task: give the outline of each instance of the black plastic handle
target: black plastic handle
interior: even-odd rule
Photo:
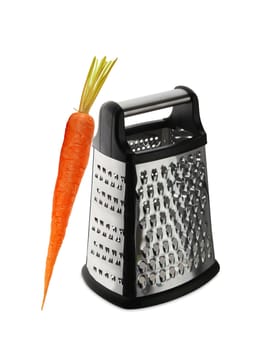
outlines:
[[[150,111],[158,110],[163,108],[172,107],[179,104],[190,102],[191,98],[187,91],[183,89],[178,88],[176,89],[160,93],[142,97],[137,98],[124,101],[118,103],[122,109],[124,114],[124,117],[128,117],[143,113],[152,112]]]
[[[149,128],[157,127],[182,128],[191,132],[194,137],[189,142],[190,146],[201,145],[206,143],[206,135],[201,122],[199,112],[198,98],[192,90],[183,86],[177,86],[174,90],[139,98],[129,100],[118,103],[114,102],[108,102],[102,105],[99,117],[99,127],[93,143],[94,147],[107,156],[124,161],[127,159],[127,155],[131,153],[130,147],[128,146],[126,134],[133,132],[133,128],[145,130]],[[173,108],[170,116],[160,121],[153,122],[141,123],[126,129],[124,119],[127,117],[142,113],[148,112],[172,106]]]

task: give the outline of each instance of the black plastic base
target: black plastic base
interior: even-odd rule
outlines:
[[[129,298],[115,293],[104,287],[95,280],[89,273],[86,264],[82,269],[82,275],[85,281],[89,287],[99,295],[114,304],[123,308],[130,309],[141,308],[151,306],[169,301],[175,299],[195,290],[200,287],[206,283],[216,275],[220,271],[220,266],[216,260],[213,265],[203,273],[194,279],[184,284],[169,290],[159,293],[143,297]]]

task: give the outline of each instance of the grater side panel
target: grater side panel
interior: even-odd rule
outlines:
[[[181,285],[195,278],[212,266],[215,260],[213,246],[211,227],[210,210],[205,152],[205,146],[200,148],[168,158],[136,165],[137,179],[137,186],[136,190],[138,219],[136,226],[136,289],[138,297],[158,293]]]
[[[124,237],[124,209],[125,187],[125,163],[119,161],[111,158],[94,149],[93,176],[93,184],[91,194],[90,215],[87,254],[87,268],[94,279],[105,287],[117,293],[122,295],[123,291],[123,259]]]

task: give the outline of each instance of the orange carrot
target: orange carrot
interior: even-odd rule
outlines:
[[[89,115],[89,111],[93,103],[105,81],[116,60],[107,62],[105,56],[99,63],[95,56],[92,62],[84,86],[80,103],[79,111],[71,115],[66,126],[63,144],[61,149],[58,172],[53,198],[52,214],[50,239],[47,253],[44,286],[44,292],[41,309],[43,309],[50,281],[55,263],[66,232],[67,225],[78,189],[89,159],[89,155],[94,131],[94,119]]]

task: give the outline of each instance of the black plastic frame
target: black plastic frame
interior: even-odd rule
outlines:
[[[163,292],[158,293],[143,297],[136,297],[122,296],[118,294],[111,291],[100,284],[91,276],[88,270],[86,265],[83,266],[82,271],[82,275],[85,281],[90,288],[99,295],[103,298],[116,305],[123,308],[128,309],[133,309],[147,307],[167,302],[185,295],[199,288],[205,284],[213,278],[219,271],[220,267],[216,260],[213,265],[204,272],[197,277],[190,281],[176,287]]]

